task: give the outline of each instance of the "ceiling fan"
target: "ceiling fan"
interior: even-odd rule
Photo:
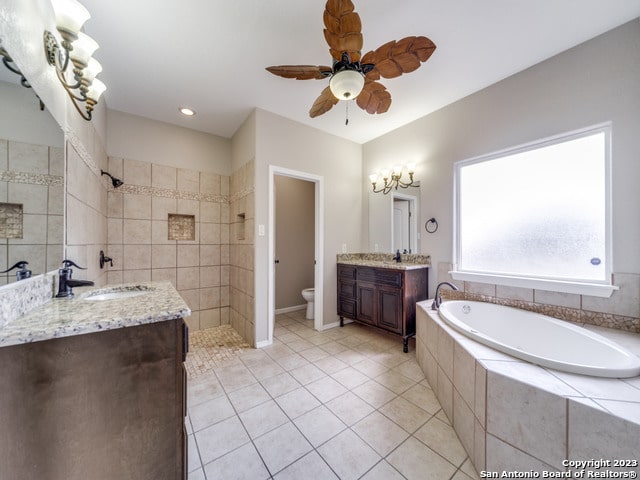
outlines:
[[[371,114],[385,113],[391,105],[391,96],[384,85],[376,80],[382,78],[393,78],[415,70],[430,57],[436,48],[435,44],[428,38],[423,36],[410,36],[397,41],[391,41],[362,56],[361,52],[363,41],[361,21],[351,0],[327,0],[323,18],[325,27],[324,33],[333,61],[333,66],[295,65],[272,66],[266,68],[270,73],[286,78],[293,78],[299,80],[330,78],[329,86],[324,89],[309,111],[310,117],[316,117],[329,111],[338,101],[355,99],[359,107]]]

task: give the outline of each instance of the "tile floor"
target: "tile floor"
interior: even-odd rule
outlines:
[[[214,366],[210,372],[189,380],[187,425],[189,446],[189,480],[221,480],[236,479],[259,480],[328,480],[335,479],[390,480],[399,479],[422,480],[466,480],[479,478],[415,359],[415,352],[403,353],[400,339],[357,324],[317,333],[301,311],[277,316],[273,345],[266,348],[240,350],[236,357]]]

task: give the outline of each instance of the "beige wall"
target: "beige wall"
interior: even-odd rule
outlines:
[[[202,172],[229,176],[231,172],[231,141],[225,138],[113,110],[109,110],[107,115],[108,137],[107,148],[109,155],[115,157],[135,159],[141,161],[178,168],[185,167]]]
[[[280,175],[275,175],[275,257],[280,262],[276,265],[275,286],[275,308],[279,309],[298,306],[307,304],[301,295],[302,289],[314,287],[315,227],[315,183],[307,181]]]
[[[613,260],[614,282],[622,288],[609,299],[518,289],[506,289],[489,285],[466,285],[471,292],[500,298],[511,297],[530,300],[539,303],[577,308],[630,318],[640,317],[640,258],[637,247],[640,243],[640,217],[637,213],[640,197],[637,181],[640,177],[638,154],[640,150],[640,56],[640,21],[636,20],[554,57],[399,129],[364,145],[364,171],[372,170],[394,151],[398,159],[420,161],[415,177],[421,181],[421,224],[434,215],[439,223],[439,231],[432,235],[422,234],[421,252],[431,255],[434,266],[440,265],[440,280],[446,278],[446,271],[452,259],[453,163],[457,161],[606,121],[613,121]],[[431,294],[438,280],[433,273],[430,277]]]
[[[271,233],[266,230],[268,223],[268,213],[269,165],[276,166],[322,177],[324,186],[323,283],[324,298],[323,303],[323,325],[329,325],[338,321],[336,310],[336,254],[341,252],[341,246],[345,244],[349,252],[359,252],[366,246],[362,234],[362,158],[360,145],[331,135],[262,110],[256,109],[256,147],[255,178],[256,226],[265,225],[265,236],[256,236],[255,256],[256,312],[256,342],[262,342],[268,340],[268,237]]]

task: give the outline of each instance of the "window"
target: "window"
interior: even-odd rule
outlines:
[[[609,178],[610,174],[610,125],[606,124],[540,141],[482,157],[462,161],[455,164],[455,266],[452,275],[457,279],[608,297],[614,288],[611,283]]]

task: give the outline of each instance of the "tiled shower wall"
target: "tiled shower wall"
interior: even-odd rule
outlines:
[[[250,344],[255,346],[255,313],[254,246],[255,213],[254,176],[254,162],[250,161],[239,168],[231,175],[231,192],[230,203],[231,207],[230,222],[230,278],[231,300],[231,326]]]
[[[171,281],[193,312],[186,320],[192,331],[230,323],[230,318],[229,177],[122,158],[109,158],[109,173],[125,182],[118,189],[108,188],[108,247],[105,254],[113,259],[113,266],[108,266],[108,283],[155,281]],[[177,221],[170,236],[169,215]],[[179,240],[169,238],[189,238]]]
[[[97,141],[92,155],[82,147],[79,141],[67,133],[66,138],[66,179],[67,183],[66,208],[67,228],[66,257],[85,269],[80,271],[74,267],[73,278],[91,280],[98,286],[104,285],[107,280],[106,270],[99,267],[99,251],[106,249],[107,223],[107,183],[99,172],[107,166],[107,155]],[[60,268],[61,258],[56,267]]]
[[[27,261],[34,275],[55,269],[61,262],[63,253],[64,173],[63,148],[10,141],[0,139],[0,203],[16,205],[15,209],[19,211],[17,228],[10,232],[2,229],[8,225],[6,217],[0,224],[0,270],[5,270],[20,260]],[[15,270],[5,274],[0,274],[0,286],[16,280]]]
[[[451,263],[441,262],[438,266],[438,282],[447,281],[452,282],[460,288],[460,292],[453,292],[447,288],[442,289],[443,298],[475,300],[501,304],[536,312],[575,323],[588,324],[640,333],[640,274],[613,273],[614,284],[620,288],[608,298],[602,298],[575,294],[571,294],[472,282],[457,282],[447,273],[453,268]]]

